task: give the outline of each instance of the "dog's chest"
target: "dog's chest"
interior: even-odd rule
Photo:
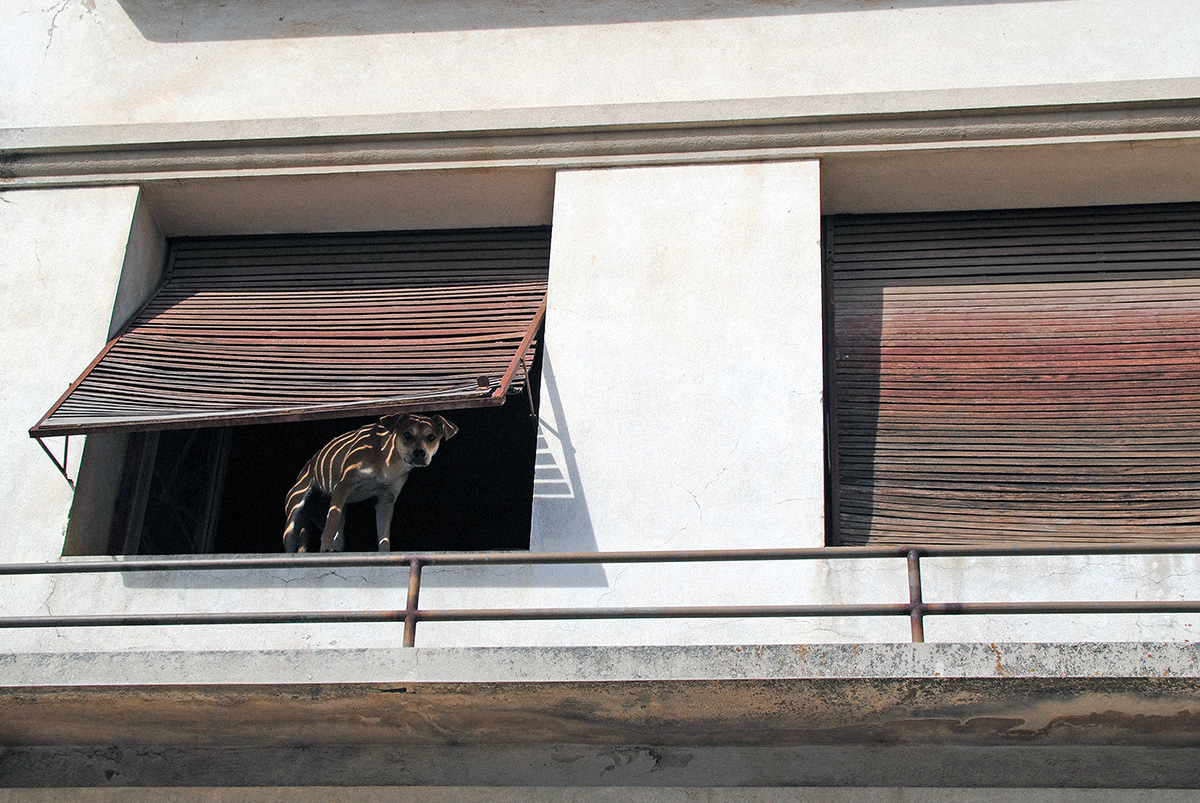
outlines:
[[[353,474],[348,501],[359,501],[384,494],[397,495],[404,484],[412,467],[403,460],[399,450],[379,447],[369,460],[365,460]]]

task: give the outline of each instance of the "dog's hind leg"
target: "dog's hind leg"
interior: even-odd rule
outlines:
[[[307,551],[308,529],[303,523],[308,517],[306,509],[311,491],[311,485],[305,486],[299,482],[289,494],[286,507],[287,521],[283,537],[284,550],[289,553]]]

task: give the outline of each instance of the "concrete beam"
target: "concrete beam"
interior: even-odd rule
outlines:
[[[444,649],[241,652],[21,653],[0,657],[0,786],[228,786],[429,784],[591,786],[851,786],[1200,788],[1200,648],[1191,644],[868,644],[856,645],[646,648]]]

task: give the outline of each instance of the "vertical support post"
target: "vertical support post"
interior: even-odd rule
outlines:
[[[405,614],[405,623],[403,641],[403,647],[415,647],[415,632],[417,624],[417,614],[421,579],[422,561],[414,557],[409,562],[409,578],[407,600]]]
[[[923,603],[921,579],[919,558],[920,554],[917,549],[913,548],[907,551],[907,560],[910,612],[910,620],[912,639],[913,643],[924,643],[923,618]]]

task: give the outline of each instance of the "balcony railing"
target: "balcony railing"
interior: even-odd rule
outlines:
[[[0,564],[0,576],[67,574],[366,567],[408,567],[406,608],[393,610],[113,614],[0,617],[0,628],[110,627],[168,625],[295,624],[404,622],[404,646],[413,647],[418,622],[452,622],[696,618],[905,617],[910,621],[913,642],[923,642],[925,616],[1063,614],[1200,613],[1200,600],[1118,601],[924,602],[921,575],[921,558],[1200,554],[1200,542],[1098,544],[1073,548],[1045,546],[978,547],[962,546],[911,546],[778,549],[545,553],[509,552],[403,554],[399,553],[313,554],[211,557],[134,558],[46,563]],[[419,608],[422,571],[427,566],[533,565],[780,561],[847,561],[885,558],[903,559],[907,562],[908,602],[874,604],[732,605],[651,607],[504,608],[431,610]]]

